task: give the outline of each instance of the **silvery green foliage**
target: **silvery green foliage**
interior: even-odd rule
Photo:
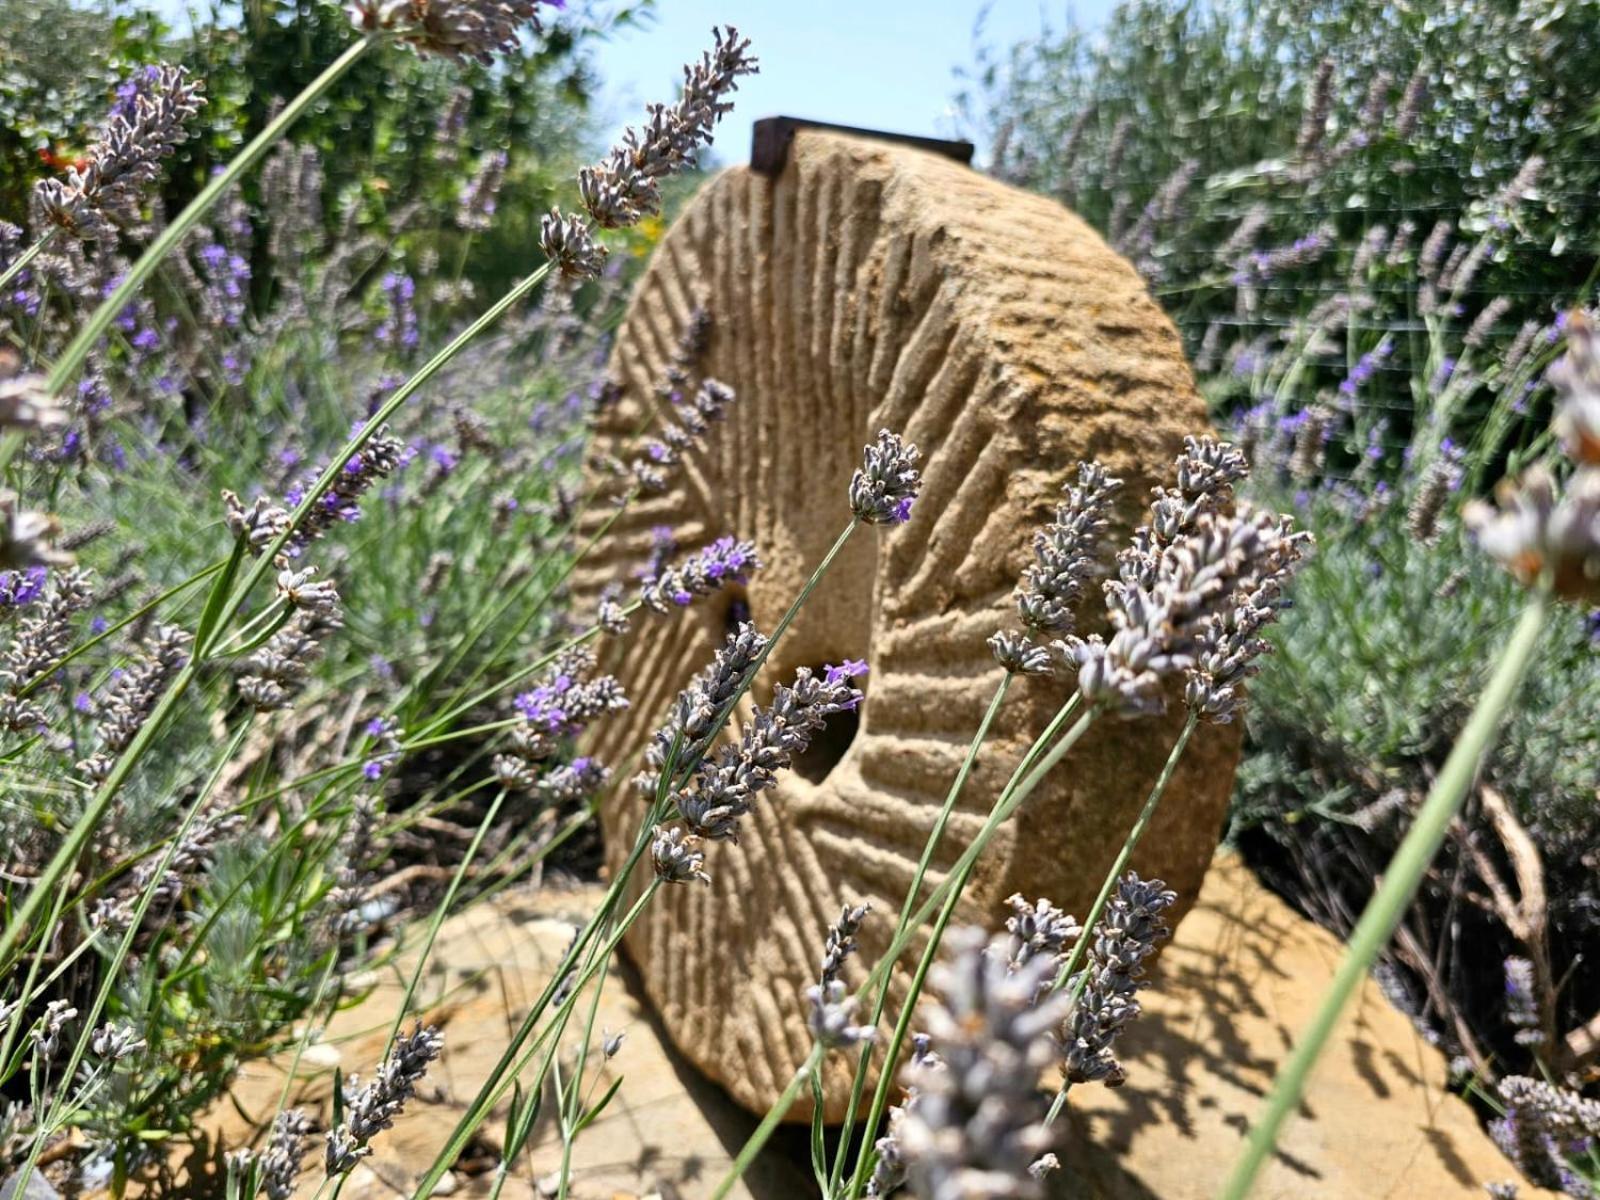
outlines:
[[[351,1095],[347,1091],[358,1082],[354,1077],[346,1081],[344,1121],[326,1134],[325,1169],[329,1176],[345,1174],[372,1152],[368,1142],[378,1133],[390,1128],[426,1073],[429,1065],[442,1053],[443,1039],[438,1029],[418,1025],[410,1034],[400,1034],[372,1081]]]
[[[1145,962],[1170,931],[1161,915],[1176,901],[1176,895],[1159,880],[1143,881],[1131,870],[1120,880],[1094,933],[1080,993],[1061,1031],[1062,1071],[1069,1083],[1101,1081],[1114,1088],[1125,1081],[1125,1073],[1111,1051],[1120,1032],[1141,1012],[1135,993],[1141,988]],[[1068,988],[1076,988],[1080,981],[1076,976]]]
[[[579,175],[580,194],[589,216],[601,229],[629,226],[660,209],[659,180],[666,175],[696,166],[699,150],[710,143],[715,123],[733,108],[728,98],[737,88],[738,78],[756,73],[759,63],[750,53],[750,44],[733,26],[713,30],[714,46],[698,62],[684,67],[684,84],[678,100],[673,105],[650,104],[644,128],[628,127],[621,140],[600,163],[584,168]]]
[[[36,187],[34,201],[40,220],[81,240],[98,240],[110,236],[136,216],[142,193],[159,178],[160,164],[186,136],[184,125],[203,105],[199,87],[181,67],[155,66],[140,82],[130,113],[114,112],[82,165],[70,167],[64,179],[42,180]]]
[[[920,456],[917,448],[889,430],[883,428],[863,452],[863,466],[854,473],[849,488],[849,501],[852,512],[860,521],[877,525],[901,524],[909,520],[912,505],[920,489],[921,479],[917,464]]]
[[[1058,993],[1039,998],[1041,987],[1054,972],[1054,963],[1043,956],[1011,970],[1008,934],[991,941],[980,929],[962,929],[947,937],[950,956],[929,975],[939,1000],[926,1014],[930,1054],[906,1070],[905,1081],[917,1091],[893,1131],[911,1188],[921,1200],[967,1200],[971,1197],[1028,1198],[1043,1196],[1041,1182],[1029,1169],[1051,1147],[1038,1085],[1040,1073],[1056,1054],[1051,1031],[1065,1016],[1065,997]]]
[[[352,0],[345,7],[356,27],[366,33],[381,33],[393,36],[421,52],[456,60],[470,59],[491,66],[498,55],[517,51],[524,28],[537,31],[540,0]]]

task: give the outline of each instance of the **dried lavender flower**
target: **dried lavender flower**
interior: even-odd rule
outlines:
[[[1030,1173],[1030,1166],[1050,1148],[1050,1136],[1043,1124],[1037,1077],[1055,1053],[1050,1030],[1063,1019],[1065,998],[1056,993],[1038,1001],[1040,987],[1055,968],[1042,956],[1012,972],[1004,939],[991,943],[980,929],[962,929],[950,934],[950,958],[935,968],[930,978],[939,1000],[927,1014],[929,1039],[934,1055],[910,1066],[904,1079],[918,1090],[893,1132],[913,1191],[924,1200],[965,1200],[977,1196],[1023,1200],[1043,1195],[1039,1179]]]
[[[710,877],[704,870],[705,854],[699,849],[702,839],[675,826],[657,826],[651,845],[651,859],[656,876],[667,883],[710,882]]]
[[[1154,712],[1162,709],[1162,680],[1196,667],[1217,619],[1226,621],[1232,608],[1278,569],[1304,535],[1292,534],[1288,517],[1277,517],[1242,506],[1237,515],[1203,514],[1192,533],[1156,552],[1137,546],[1124,554],[1121,580],[1106,583],[1107,608],[1113,630],[1111,640],[1071,638],[1054,644],[1066,660],[1077,667],[1079,691],[1091,702],[1112,701],[1127,712]]]
[[[268,1200],[291,1200],[295,1192],[306,1148],[306,1140],[314,1130],[314,1123],[306,1113],[298,1108],[279,1112],[274,1121],[272,1133],[261,1159],[261,1176],[262,1186]]]
[[[1289,464],[1289,472],[1294,479],[1302,481],[1310,480],[1319,473],[1323,464],[1326,440],[1334,418],[1333,411],[1320,404],[1314,404],[1303,411],[1297,430],[1294,451]]]
[[[360,517],[359,502],[362,496],[380,480],[390,475],[408,461],[407,446],[383,428],[378,430],[359,451],[346,461],[329,488],[300,519],[295,528],[296,539],[302,545],[319,537],[328,529],[341,522],[353,522]],[[292,489],[285,498],[286,507],[298,507],[311,481]],[[351,432],[359,433],[363,425],[358,421]]]
[[[1006,900],[1013,910],[1013,915],[1006,920],[1006,928],[1011,936],[1007,961],[1012,971],[1020,970],[1041,957],[1056,965],[1081,935],[1082,929],[1077,920],[1044,898],[1032,904],[1019,894],[1014,894]]]
[[[581,218],[562,214],[559,208],[554,208],[541,219],[539,244],[542,251],[564,278],[578,281],[598,278],[604,268],[607,252],[606,248],[596,241],[587,222]]]
[[[90,1051],[98,1057],[111,1062],[115,1062],[131,1056],[146,1048],[148,1043],[130,1027],[106,1023],[92,1033]]]
[[[700,385],[690,403],[679,404],[676,410],[677,419],[663,421],[660,437],[644,443],[644,456],[633,461],[631,468],[643,491],[663,491],[666,486],[666,477],[661,468],[678,465],[683,454],[708,432],[710,423],[722,419],[726,409],[735,399],[734,391],[716,379],[705,379]]]
[[[847,662],[841,666],[828,666],[820,677],[804,666],[797,671],[793,684],[776,687],[771,706],[756,709],[736,746],[724,746],[713,759],[701,761],[690,784],[674,793],[675,805],[691,831],[705,839],[737,841],[738,819],[751,810],[753,799],[776,784],[777,772],[790,767],[793,756],[805,750],[830,715],[857,707],[863,695],[850,681],[866,671],[865,663]]]
[[[233,492],[224,490],[222,494],[225,510],[225,524],[233,535],[244,540],[247,548],[253,556],[257,556],[289,527],[289,514],[285,509],[273,504],[264,497],[258,497],[246,507]]]
[[[144,643],[144,651],[140,659],[122,671],[105,696],[95,704],[99,721],[96,731],[96,752],[77,765],[90,779],[100,783],[108,776],[118,756],[126,749],[140,730],[170,681],[188,660],[189,634],[173,626],[157,625]]]
[[[1470,502],[1463,511],[1464,522],[1474,533],[1481,549],[1499,562],[1525,586],[1533,586],[1547,577],[1558,596],[1590,602],[1600,598],[1600,468],[1583,467],[1568,481],[1563,495],[1547,468],[1535,466],[1516,481],[1504,480],[1496,490],[1501,504],[1498,510],[1481,501]]]
[[[899,524],[909,520],[911,507],[922,484],[917,465],[919,454],[917,448],[889,430],[884,429],[879,432],[875,441],[864,448],[863,466],[854,473],[849,490],[850,509],[859,520],[876,525]]]
[[[0,569],[22,569],[38,565],[47,566],[69,565],[73,560],[71,555],[53,545],[60,533],[60,523],[51,515],[21,508],[18,496],[13,492],[0,490]]]
[[[1062,1073],[1070,1083],[1103,1081],[1110,1087],[1120,1086],[1126,1075],[1111,1052],[1121,1030],[1141,1012],[1136,996],[1146,961],[1169,930],[1161,914],[1176,901],[1176,895],[1159,880],[1142,881],[1132,870],[1121,879],[1095,932],[1078,999],[1061,1032]]]
[[[345,9],[356,27],[364,33],[391,35],[423,54],[436,54],[454,61],[470,59],[491,66],[497,55],[518,51],[524,27],[539,31],[538,10],[541,0],[350,0]]]
[[[1573,1196],[1594,1196],[1593,1190],[1568,1161],[1569,1150],[1582,1154],[1600,1138],[1600,1101],[1585,1099],[1575,1092],[1523,1076],[1514,1075],[1503,1078],[1496,1089],[1504,1106],[1503,1116],[1488,1123],[1492,1139],[1528,1180],[1537,1186],[1555,1189]]]
[[[1237,592],[1231,605],[1212,617],[1198,639],[1197,665],[1188,672],[1184,701],[1200,719],[1219,724],[1229,723],[1244,708],[1243,682],[1260,671],[1258,659],[1272,648],[1260,635],[1264,628],[1276,620],[1280,600],[1313,538],[1307,532],[1281,538],[1276,553],[1267,556],[1245,588]]]
[[[809,986],[804,994],[808,1004],[807,1026],[813,1037],[820,1045],[829,1050],[846,1049],[871,1041],[875,1038],[876,1031],[873,1027],[853,1024],[854,1015],[859,1005],[856,997],[847,995],[846,985],[841,980],[831,979],[821,984]]]
[[[715,123],[733,107],[726,97],[737,90],[738,78],[756,73],[759,64],[750,54],[750,40],[741,38],[734,27],[713,28],[714,46],[696,63],[685,67],[683,90],[674,105],[650,105],[644,128],[628,127],[620,143],[599,163],[580,171],[579,184],[583,204],[593,221],[601,228],[621,228],[660,210],[659,178],[696,165],[699,148],[709,144]]]
[[[1422,545],[1432,545],[1439,539],[1440,521],[1451,494],[1460,486],[1463,476],[1459,453],[1447,449],[1429,463],[1411,499],[1407,513],[1407,528],[1412,538]]]
[[[308,679],[312,668],[322,651],[322,639],[337,626],[337,621],[298,609],[267,642],[245,660],[238,681],[240,696],[260,713],[287,708]]]
[[[845,960],[858,949],[856,936],[871,910],[869,905],[864,904],[856,906],[845,904],[839,919],[828,931],[820,971],[821,982],[825,985],[837,979]]]
[[[49,1001],[39,1024],[30,1032],[36,1053],[41,1060],[47,1062],[55,1058],[62,1047],[64,1033],[68,1024],[78,1016],[78,1010],[65,999]]]
[[[1521,1045],[1537,1046],[1546,1040],[1541,1025],[1533,963],[1525,957],[1511,956],[1504,961],[1506,1009],[1506,1020],[1518,1029],[1514,1039]]]
[[[198,86],[181,67],[165,65],[150,68],[137,82],[138,90],[130,110],[113,112],[82,165],[69,168],[65,179],[42,180],[35,188],[34,202],[43,221],[79,239],[96,240],[108,237],[136,214],[140,193],[158,180],[160,164],[186,136],[184,126],[204,103]]]
[[[419,1025],[410,1034],[399,1035],[372,1081],[351,1096],[346,1096],[344,1122],[326,1134],[325,1170],[331,1176],[347,1173],[371,1152],[369,1142],[377,1133],[390,1128],[426,1073],[429,1065],[443,1050],[443,1037],[435,1027]],[[354,1086],[357,1080],[350,1078],[346,1087]]]
[[[338,619],[340,599],[336,586],[330,581],[315,579],[316,567],[308,566],[298,570],[286,567],[279,571],[276,582],[277,594],[289,607],[326,620]]]
[[[217,844],[243,827],[244,822],[241,816],[208,814],[193,822],[172,853],[158,881],[155,873],[160,864],[159,857],[149,857],[141,861],[112,894],[99,898],[90,913],[90,926],[124,932],[133,922],[139,900],[147,890],[152,893],[147,913],[169,911],[176,906],[193,880],[211,868]]]
[[[50,393],[43,376],[32,373],[17,373],[15,357],[0,352],[0,429],[14,429],[34,431],[58,428],[68,422],[67,409]]]
[[[20,618],[10,643],[0,658],[0,726],[14,732],[39,726],[45,722],[45,714],[32,699],[23,695],[69,651],[73,634],[71,622],[75,615],[89,606],[93,599],[89,585],[90,577],[86,571],[74,568],[53,575],[38,601],[27,614]]]
[[[651,770],[640,778],[644,790],[655,792],[660,776],[671,758],[678,768],[699,763],[709,748],[709,741],[721,715],[749,683],[757,663],[768,645],[767,638],[746,621],[732,633],[713,659],[678,695],[666,724],[654,733],[646,754],[646,764]]]
[[[1562,399],[1551,425],[1566,455],[1575,462],[1590,467],[1600,466],[1600,341],[1589,318],[1580,311],[1570,314],[1566,323],[1566,354],[1546,373]]]
[[[1074,614],[1088,582],[1100,573],[1099,560],[1102,540],[1109,525],[1109,506],[1123,481],[1108,474],[1102,465],[1091,461],[1079,463],[1076,484],[1066,489],[1067,500],[1057,507],[1053,521],[1035,534],[1032,545],[1034,561],[1024,570],[1017,602],[1020,617],[1030,632],[1063,636],[1073,632]]]
[[[1010,674],[1033,675],[1042,675],[1050,673],[1053,661],[1047,648],[1033,643],[1026,635],[1000,631],[990,637],[987,643],[990,647],[998,664]]]

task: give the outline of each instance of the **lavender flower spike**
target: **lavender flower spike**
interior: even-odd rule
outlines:
[[[684,67],[684,85],[678,101],[671,106],[651,105],[644,129],[630,127],[604,160],[579,172],[579,189],[585,207],[597,227],[616,228],[631,225],[660,210],[659,178],[696,165],[698,149],[710,142],[715,123],[733,107],[726,97],[737,89],[737,79],[757,72],[758,61],[750,55],[750,40],[741,38],[733,26],[713,30],[714,45],[696,64]]]
[[[935,969],[931,979],[941,1001],[928,1012],[929,1041],[934,1055],[908,1068],[906,1079],[919,1090],[894,1128],[896,1154],[904,1158],[911,1187],[922,1200],[966,1200],[974,1196],[1027,1200],[1044,1195],[1041,1182],[1029,1169],[1050,1146],[1038,1090],[1038,1075],[1055,1053],[1051,1030],[1063,1018],[1065,998],[1058,993],[1034,1002],[1055,965],[1042,955],[1014,972],[1008,962],[1008,937],[990,943],[981,929],[963,929],[950,935],[951,959]]]
[[[1177,898],[1160,880],[1143,881],[1132,870],[1122,878],[1096,929],[1082,990],[1061,1035],[1062,1071],[1069,1082],[1103,1081],[1110,1087],[1120,1086],[1126,1075],[1112,1054],[1112,1045],[1123,1028],[1141,1012],[1136,997],[1145,962],[1169,931],[1161,915]]]
[[[428,1065],[442,1053],[443,1037],[436,1028],[419,1025],[411,1033],[398,1037],[384,1063],[380,1065],[373,1081],[352,1096],[347,1096],[344,1122],[326,1134],[325,1167],[329,1176],[345,1174],[371,1152],[368,1142],[378,1133],[390,1128],[428,1069]]]
[[[646,763],[650,770],[640,776],[638,782],[642,790],[654,792],[671,756],[677,765],[697,764],[708,750],[710,738],[723,711],[747,685],[769,640],[746,621],[732,633],[712,661],[679,694],[665,725],[654,733],[646,754]]]
[[[724,746],[712,761],[702,761],[690,785],[674,794],[676,807],[693,833],[706,839],[737,841],[738,819],[751,810],[753,799],[776,784],[777,772],[789,767],[795,754],[803,752],[831,714],[856,708],[863,694],[852,686],[851,679],[865,669],[862,663],[830,668],[820,678],[808,668],[798,669],[792,686],[778,685],[771,706],[755,711],[737,746]]]
[[[904,442],[899,435],[884,428],[864,450],[863,467],[855,472],[849,488],[851,510],[860,521],[878,525],[901,524],[909,520],[911,507],[921,485],[920,473],[917,468],[919,453],[914,445]]]
[[[1075,610],[1089,581],[1097,574],[1101,541],[1108,527],[1108,511],[1112,499],[1122,486],[1122,480],[1109,475],[1101,465],[1092,461],[1078,464],[1077,484],[1066,489],[1067,498],[1056,510],[1054,520],[1037,533],[1033,540],[1034,561],[1024,571],[1017,603],[1022,622],[1030,631],[1060,636],[1072,633]]]
[[[742,583],[762,564],[753,543],[724,535],[678,565],[665,567],[657,576],[648,579],[641,585],[640,596],[644,604],[658,613],[670,613],[674,605],[681,607],[689,605],[694,598],[709,595],[730,583]]]
[[[651,847],[652,866],[658,878],[669,883],[701,882],[709,884],[711,878],[704,870],[705,855],[700,849],[701,839],[677,827],[657,826]]]
[[[435,54],[454,60],[472,59],[491,66],[497,54],[517,51],[523,26],[537,31],[540,0],[351,0],[345,8],[354,24],[365,33],[384,33],[395,37],[424,54]]]
[[[1527,587],[1548,577],[1558,596],[1587,601],[1600,600],[1600,468],[1581,468],[1568,482],[1565,496],[1559,493],[1553,476],[1541,465],[1530,470],[1518,481],[1505,480],[1497,490],[1502,505],[1499,511],[1482,502],[1472,502],[1463,510],[1463,520],[1476,536],[1480,547]]]
[[[34,201],[43,221],[83,240],[99,240],[114,233],[118,225],[128,222],[137,211],[140,192],[156,182],[160,164],[186,136],[184,126],[203,105],[199,87],[180,66],[156,66],[139,81],[131,112],[114,112],[82,165],[70,168],[64,180],[42,180],[36,187]]]

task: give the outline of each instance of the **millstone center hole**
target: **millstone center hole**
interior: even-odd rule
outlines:
[[[860,729],[860,706],[855,709],[833,713],[814,737],[806,749],[794,757],[792,768],[800,777],[815,785],[821,784],[844,757]],[[826,668],[820,664],[812,669],[818,674],[822,674]],[[863,687],[865,679],[856,680],[857,687]]]

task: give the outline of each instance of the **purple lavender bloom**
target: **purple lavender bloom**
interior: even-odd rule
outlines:
[[[1590,611],[1583,619],[1583,625],[1586,635],[1592,646],[1600,647],[1600,607]]]
[[[374,341],[379,347],[402,353],[413,351],[421,340],[414,300],[415,294],[415,282],[410,276],[399,272],[390,272],[381,279],[380,287],[386,307],[385,316],[374,333]]]
[[[47,567],[34,566],[22,571],[13,570],[0,572],[0,608],[11,609],[23,607],[32,603],[42,594],[48,577]]]

